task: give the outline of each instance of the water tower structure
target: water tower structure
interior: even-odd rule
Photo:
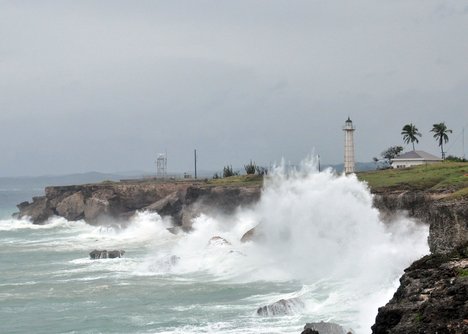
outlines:
[[[167,174],[167,154],[165,153],[160,153],[157,158],[156,163],[157,178],[166,178]]]
[[[348,117],[343,128],[343,130],[345,133],[344,157],[344,172],[347,174],[354,173],[355,162],[354,153],[354,141],[353,136],[355,129],[352,122],[349,117]]]

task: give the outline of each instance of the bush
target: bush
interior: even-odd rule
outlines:
[[[453,156],[454,155],[450,155],[445,158],[446,161],[459,162],[467,162],[467,160],[461,157]]]
[[[252,162],[252,159],[249,164],[245,165],[244,164],[244,168],[245,170],[247,175],[255,174],[256,170],[256,166],[255,163]]]
[[[233,176],[238,175],[234,172],[233,171],[232,166],[225,166],[223,169],[223,176],[224,178]]]

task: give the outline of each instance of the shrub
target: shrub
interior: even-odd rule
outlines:
[[[256,170],[256,164],[251,160],[249,164],[245,165],[244,164],[244,168],[246,172],[246,174],[250,175],[251,174],[255,174]]]
[[[225,166],[223,169],[223,176],[224,178],[236,175],[237,174],[233,172],[232,166]]]
[[[468,161],[464,158],[451,155],[450,155],[448,156],[447,156],[445,160],[447,161],[458,162],[464,162]]]

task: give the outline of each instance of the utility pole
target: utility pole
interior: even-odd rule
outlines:
[[[197,151],[195,148],[194,153],[194,176],[196,180],[197,178]]]
[[[462,130],[462,150],[463,154],[462,158],[465,160],[466,159],[465,152],[465,127],[463,127]]]

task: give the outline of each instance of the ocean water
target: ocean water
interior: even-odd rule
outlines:
[[[387,224],[380,222],[378,211],[372,207],[372,196],[365,185],[352,176],[335,175],[330,171],[318,173],[312,163],[305,163],[299,171],[287,173],[279,167],[266,182],[261,201],[253,208],[241,208],[231,217],[208,212],[194,219],[193,232],[174,235],[166,231],[171,222],[154,213],[141,212],[132,219],[128,225],[92,226],[81,221],[69,222],[62,218],[51,218],[46,225],[33,225],[27,220],[18,220],[7,217],[14,209],[8,204],[2,203],[3,217],[0,222],[0,333],[300,333],[305,323],[315,321],[331,321],[353,329],[357,333],[369,333],[379,307],[389,300],[398,286],[398,278],[410,263],[428,252],[426,226],[402,216]],[[256,314],[257,308],[284,298],[301,298],[305,306],[290,315],[263,317]],[[96,249],[125,249],[124,257],[116,259],[89,260],[89,252]],[[241,243],[240,239],[245,232],[258,225],[262,235],[257,241]]]

